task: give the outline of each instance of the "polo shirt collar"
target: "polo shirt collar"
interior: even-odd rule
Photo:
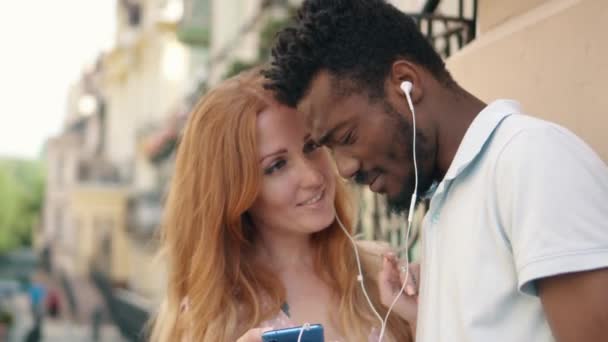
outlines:
[[[492,134],[502,121],[503,119],[512,114],[521,113],[521,108],[518,102],[511,100],[496,100],[485,107],[475,118],[467,130],[462,140],[451,164],[444,178],[447,181],[455,179],[476,157],[490,138]]]

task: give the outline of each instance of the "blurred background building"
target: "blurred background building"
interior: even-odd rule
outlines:
[[[141,340],[144,323],[162,296],[165,278],[164,264],[154,258],[158,250],[158,232],[177,140],[194,102],[210,87],[242,70],[267,60],[275,33],[286,24],[301,0],[118,0],[116,4],[116,34],[113,48],[100,53],[94,64],[86,68],[66,96],[68,105],[61,133],[48,139],[45,150],[46,187],[36,220],[27,221],[32,234],[31,243],[44,258],[47,272],[61,286],[73,315],[88,323],[100,308],[128,340]],[[462,86],[488,102],[498,98],[518,98],[528,113],[560,123],[577,133],[608,162],[608,142],[603,136],[608,120],[602,111],[608,104],[601,82],[608,76],[608,48],[601,37],[608,29],[608,3],[601,0],[392,0],[394,5],[415,17],[421,30],[446,60],[449,70]],[[355,188],[359,204],[359,233],[363,238],[388,240],[397,248],[403,248],[405,220],[388,212],[383,198],[361,188]],[[415,245],[419,232],[417,224],[412,235],[412,258],[418,254]],[[424,204],[418,208],[417,217],[421,218],[425,211]]]

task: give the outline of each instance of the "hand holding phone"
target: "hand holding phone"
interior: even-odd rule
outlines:
[[[238,338],[236,342],[262,342],[262,334],[267,331],[271,331],[271,328],[256,328],[248,330],[244,335],[243,335],[239,338]]]

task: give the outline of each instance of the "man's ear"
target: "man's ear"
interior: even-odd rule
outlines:
[[[403,59],[398,59],[392,64],[387,81],[388,91],[397,92],[399,96],[405,97],[401,85],[404,81],[408,81],[412,83],[410,94],[411,99],[414,104],[418,103],[424,95],[424,85],[422,81],[420,66]]]

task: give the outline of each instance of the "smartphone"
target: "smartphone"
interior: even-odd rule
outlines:
[[[301,332],[302,328],[300,325],[299,327],[295,327],[283,329],[268,331],[262,335],[262,342],[297,342]],[[324,333],[322,325],[318,324],[312,324],[304,330],[300,342],[324,342]]]

